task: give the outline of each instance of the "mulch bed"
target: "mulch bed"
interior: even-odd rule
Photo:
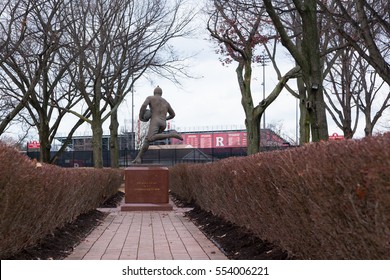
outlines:
[[[244,260],[267,259],[271,260],[276,259],[280,260],[285,259],[291,259],[287,252],[276,246],[266,241],[259,239],[244,228],[235,225],[211,214],[201,209],[195,205],[189,205],[182,202],[178,199],[174,197],[176,205],[195,208],[186,214],[210,240],[214,242],[229,259]],[[57,260],[66,258],[80,242],[84,239],[103,221],[107,214],[97,210],[93,210],[81,215],[73,222],[66,225],[62,228],[57,230],[52,234],[45,237],[38,245],[31,247],[25,249],[18,254],[8,259],[21,260],[35,260],[39,259],[44,260],[53,259]],[[119,192],[104,202],[99,208],[114,208],[118,206],[124,197],[124,192]]]
[[[176,205],[180,207],[191,207],[193,210],[186,212],[186,216],[219,248],[229,259],[238,260],[277,260],[294,259],[286,251],[275,245],[267,241],[264,241],[257,237],[245,228],[238,226],[219,217],[214,215],[210,212],[205,211],[193,203],[187,203],[182,201],[173,195],[173,199]]]
[[[214,242],[229,259],[240,260],[280,260],[291,259],[287,252],[269,242],[264,241],[250,233],[249,231],[244,228],[235,225],[197,207],[186,213],[186,214],[210,240]]]

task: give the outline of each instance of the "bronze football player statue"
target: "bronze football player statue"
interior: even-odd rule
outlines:
[[[142,157],[144,153],[148,150],[150,142],[171,138],[175,138],[180,140],[184,140],[183,139],[180,134],[175,132],[163,133],[166,127],[166,121],[175,118],[175,113],[170,105],[162,96],[162,90],[158,85],[154,90],[154,96],[148,96],[140,108],[139,119],[144,122],[150,121],[148,133],[138,154],[132,163],[139,164],[142,162]],[[147,108],[149,105],[149,109]]]

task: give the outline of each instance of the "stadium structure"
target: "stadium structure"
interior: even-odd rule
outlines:
[[[172,165],[184,162],[209,162],[232,156],[245,156],[247,144],[246,130],[242,129],[226,129],[224,130],[206,130],[178,132],[184,137],[182,141],[173,138],[151,143],[149,149],[145,154],[143,158],[143,163]],[[66,166],[92,166],[92,140],[91,136],[74,136],[71,141],[67,150],[58,162],[59,165]],[[141,144],[135,139],[142,137],[137,137],[132,131],[118,136],[119,144],[120,166],[128,166],[135,157],[138,152],[137,148]],[[290,143],[270,129],[260,129],[260,150],[264,151],[289,147]],[[110,166],[110,139],[109,135],[104,135],[102,139],[103,149],[103,156],[104,166]],[[64,143],[67,137],[58,137],[57,140]]]

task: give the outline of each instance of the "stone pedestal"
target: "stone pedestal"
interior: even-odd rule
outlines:
[[[121,211],[154,211],[159,210],[164,211],[168,211],[172,210],[172,206],[169,203],[169,197],[168,193],[169,187],[169,171],[167,167],[155,166],[135,166],[125,169],[125,204],[121,206]]]

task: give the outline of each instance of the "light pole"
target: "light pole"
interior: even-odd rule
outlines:
[[[134,123],[134,81],[132,81],[131,89],[132,101],[132,113],[131,130],[131,136],[132,140],[131,147],[132,145],[131,149],[134,150],[135,148],[135,140]]]
[[[295,117],[295,136],[296,146],[299,146],[299,111],[300,97],[299,90],[294,90],[295,94],[293,95],[296,99]]]
[[[134,93],[133,86],[131,91],[132,97],[132,121],[131,132],[134,133]]]
[[[267,66],[269,61],[269,58],[267,54],[266,55],[264,50],[262,55],[260,55],[260,62],[263,68],[263,84],[262,82],[263,88],[263,100],[265,100],[265,66]],[[263,113],[263,129],[265,129],[265,110]]]

